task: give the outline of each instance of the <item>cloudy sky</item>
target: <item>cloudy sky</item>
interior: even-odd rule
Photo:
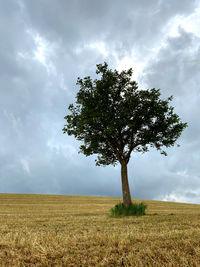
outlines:
[[[64,117],[68,112],[67,108],[74,100],[79,89],[76,85],[77,77],[95,76],[96,64],[107,61],[111,68],[121,70],[132,67],[134,71],[134,79],[138,81],[139,87],[144,89],[156,87],[161,89],[162,97],[173,95],[175,110],[184,122],[188,122],[189,127],[185,130],[178,142],[181,146],[168,149],[168,156],[164,157],[154,149],[145,154],[133,154],[128,168],[132,198],[164,200],[196,203],[200,203],[200,110],[199,106],[200,100],[200,2],[193,0],[100,0],[61,0],[57,1],[41,0],[0,0],[0,164],[0,193],[28,193],[84,195],[121,196],[120,166],[96,167],[94,162],[95,156],[87,157],[78,153],[80,143],[73,138],[63,134],[62,129],[65,123]]]

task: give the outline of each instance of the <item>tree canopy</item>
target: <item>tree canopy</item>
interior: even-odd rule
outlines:
[[[129,162],[132,151],[143,152],[148,151],[149,147],[154,147],[159,150],[162,154],[167,155],[162,146],[168,147],[173,146],[183,130],[188,124],[181,121],[178,115],[174,113],[174,108],[168,104],[172,99],[172,95],[164,100],[160,99],[161,94],[159,89],[139,90],[136,81],[131,81],[132,69],[125,71],[119,72],[115,70],[108,69],[108,63],[103,64],[98,64],[96,73],[101,75],[101,78],[93,80],[88,76],[83,79],[78,78],[77,83],[80,87],[80,91],[77,94],[76,101],[76,105],[71,104],[69,107],[71,114],[66,116],[67,123],[62,130],[66,132],[70,135],[74,135],[79,140],[85,142],[80,147],[80,151],[87,156],[94,154],[98,155],[96,162],[97,165],[108,165],[123,161]]]

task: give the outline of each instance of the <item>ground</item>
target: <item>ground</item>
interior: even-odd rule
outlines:
[[[108,217],[109,209],[119,202],[120,198],[95,197],[73,196],[41,195],[7,194],[0,194],[0,266],[121,266],[200,266],[200,205],[155,201],[142,200],[148,205],[147,211],[145,216],[138,217],[112,218]],[[133,199],[133,201],[142,201]]]

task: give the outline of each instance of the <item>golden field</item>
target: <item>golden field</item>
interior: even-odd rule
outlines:
[[[111,208],[120,201],[120,198],[75,196],[51,195],[11,194],[0,194],[0,266],[78,266],[182,266],[200,266],[200,205],[145,200],[142,201],[148,205],[146,215],[139,217],[111,218],[108,216],[110,207]]]

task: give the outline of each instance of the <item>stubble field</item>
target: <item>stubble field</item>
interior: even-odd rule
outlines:
[[[105,266],[200,266],[200,205],[186,204],[143,200],[148,206],[147,211],[147,215],[139,217],[113,218],[108,217],[109,209],[119,202],[120,198],[74,196],[40,195],[10,194],[0,194],[0,266]]]

